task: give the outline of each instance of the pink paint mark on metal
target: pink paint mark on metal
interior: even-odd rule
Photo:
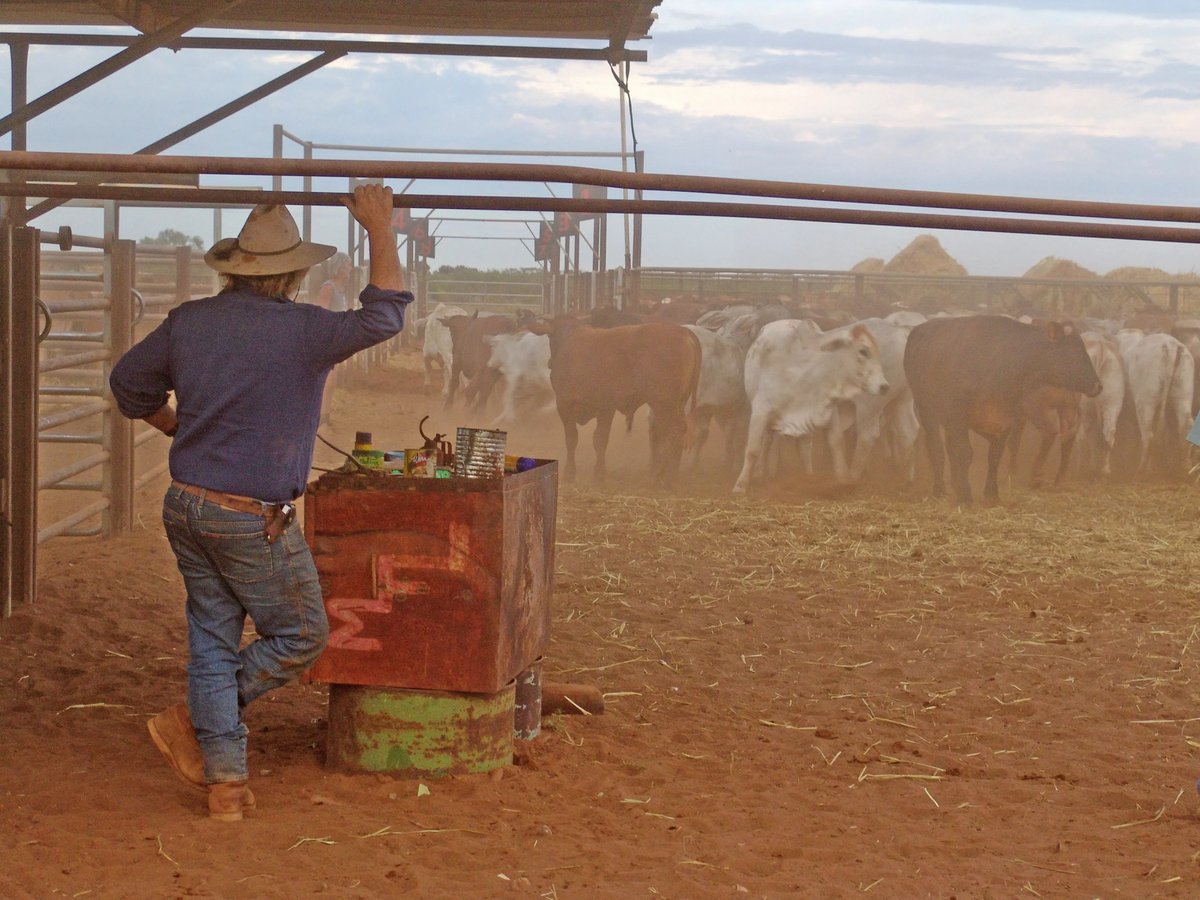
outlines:
[[[350,651],[379,651],[383,649],[381,641],[376,638],[358,637],[359,633],[363,630],[364,624],[357,614],[361,612],[365,613],[386,614],[392,610],[390,601],[380,599],[338,598],[328,598],[326,602],[327,615],[331,619],[342,623],[340,627],[330,630],[328,647]]]
[[[529,471],[499,479],[398,479],[374,481],[326,474],[306,495],[306,531],[322,581],[333,637],[307,677],[316,682],[488,693],[498,691],[542,654],[550,632],[550,601],[553,589],[557,464],[547,462]]]

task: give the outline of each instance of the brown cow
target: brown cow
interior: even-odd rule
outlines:
[[[1020,417],[1014,424],[1009,438],[1010,472],[1014,472],[1025,422],[1035,426],[1041,437],[1040,445],[1031,469],[1031,487],[1036,488],[1043,486],[1043,472],[1046,460],[1056,438],[1060,440],[1060,461],[1053,484],[1057,487],[1063,482],[1070,463],[1071,456],[1082,418],[1081,407],[1082,395],[1076,392],[1044,385],[1023,396],[1019,404]]]
[[[602,482],[606,474],[605,456],[614,414],[620,411],[629,421],[642,404],[650,407],[652,477],[658,483],[672,483],[677,474],[687,431],[689,404],[694,404],[701,364],[701,346],[693,333],[674,323],[655,322],[602,329],[590,327],[572,316],[559,316],[530,330],[550,336],[551,382],[555,392],[558,413],[563,424],[567,455],[564,477],[567,482],[575,480],[578,426],[596,419],[593,443],[596,452],[595,479]]]
[[[471,409],[477,411],[483,408],[493,387],[500,377],[498,372],[488,367],[492,349],[485,337],[516,331],[517,324],[513,319],[502,316],[480,316],[476,313],[470,317],[462,314],[438,319],[450,332],[452,344],[452,366],[444,404],[446,410],[452,406],[460,377],[465,376],[470,381],[464,393]]]
[[[968,431],[973,430],[988,439],[989,447],[985,498],[998,499],[997,470],[1022,397],[1046,384],[1095,397],[1102,387],[1080,336],[1070,326],[1051,322],[1038,326],[1019,322],[1003,316],[971,316],[930,320],[913,328],[905,347],[904,364],[918,420],[924,430],[933,476],[933,494],[944,493],[943,464],[948,455],[952,482],[960,503],[971,503],[972,495],[967,477],[972,453]]]

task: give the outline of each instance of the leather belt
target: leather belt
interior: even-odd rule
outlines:
[[[172,480],[172,486],[187,494],[200,497],[219,506],[236,511],[262,516],[271,513],[271,508],[281,505],[266,503],[247,496],[232,494],[200,487]]]

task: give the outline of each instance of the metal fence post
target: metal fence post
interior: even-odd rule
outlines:
[[[11,322],[13,254],[12,239],[14,230],[8,223],[0,222],[0,620],[12,614],[12,596],[13,506],[11,497],[12,461],[14,454],[12,420],[12,345]]]
[[[131,528],[133,516],[134,455],[133,422],[120,414],[114,399],[104,417],[104,441],[110,457],[102,479],[103,490],[109,499],[102,526],[105,536],[127,532]],[[111,287],[109,308],[105,315],[105,331],[108,337],[109,359],[104,368],[104,382],[106,386],[113,365],[132,345],[132,315],[136,257],[136,243],[130,240],[118,240],[111,243]]]
[[[192,293],[191,279],[192,257],[192,246],[185,244],[175,248],[175,278],[176,282],[175,299],[177,303],[185,302],[191,299]]]
[[[33,602],[36,596],[38,420],[38,283],[40,242],[37,228],[22,227],[11,230],[11,284],[9,312],[9,345],[11,352],[11,424],[9,445],[12,449],[10,490],[8,498],[11,512],[11,567],[8,603],[15,601]]]

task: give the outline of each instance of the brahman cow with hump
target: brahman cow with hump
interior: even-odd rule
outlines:
[[[1053,386],[1095,397],[1101,390],[1101,384],[1079,334],[1070,326],[1052,322],[1037,325],[1022,323],[1004,316],[970,316],[930,320],[912,329],[904,354],[904,365],[919,422],[925,432],[935,495],[944,494],[944,459],[948,455],[952,482],[959,502],[971,503],[972,497],[968,474],[972,453],[969,434],[971,429],[989,440],[986,498],[998,500],[997,470],[1022,399],[1041,386]]]
[[[904,349],[912,326],[878,318],[869,318],[827,333],[836,334],[861,326],[867,329],[875,340],[882,369],[889,388],[886,393],[862,392],[852,399],[838,404],[828,429],[828,438],[836,479],[840,482],[858,481],[862,478],[871,454],[882,436],[897,468],[906,484],[914,480],[916,442],[919,430],[903,367]],[[855,431],[853,454],[847,467],[848,432],[852,426]]]
[[[690,404],[694,402],[701,366],[701,346],[693,333],[674,323],[654,322],[603,329],[590,327],[572,316],[557,316],[548,322],[532,325],[529,330],[550,336],[550,368],[557,409],[563,425],[567,455],[564,479],[572,482],[576,474],[575,453],[578,441],[578,426],[594,419],[595,479],[602,482],[606,474],[605,456],[613,418],[618,411],[630,420],[637,409],[646,404],[650,409],[652,476],[656,483],[671,483],[677,475],[686,435]]]
[[[857,326],[829,335],[821,334],[809,323],[799,320],[779,320],[765,327],[751,346],[746,357],[745,385],[750,404],[750,420],[742,470],[734,486],[734,493],[745,493],[756,464],[764,451],[769,431],[797,438],[829,424],[839,401],[849,400],[864,392],[883,394],[888,390],[875,341],[867,327]]]

